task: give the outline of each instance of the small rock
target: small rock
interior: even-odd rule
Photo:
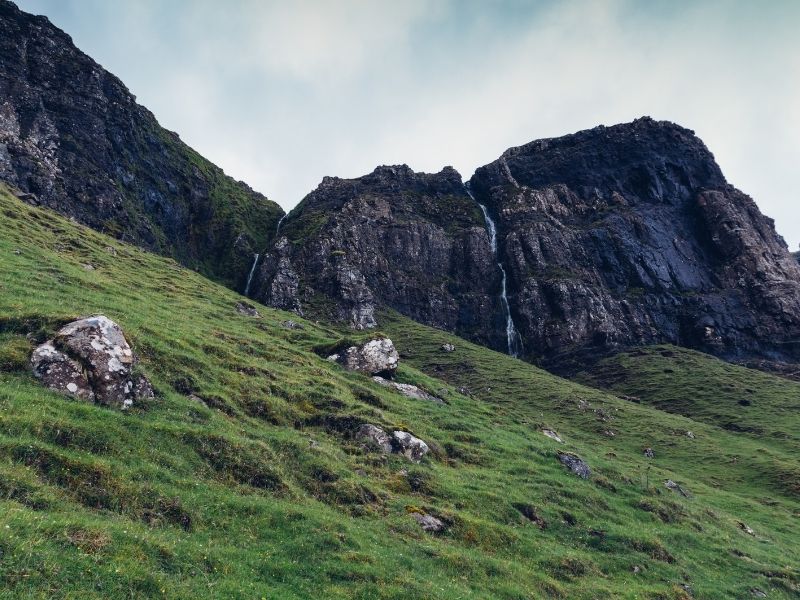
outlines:
[[[404,431],[393,431],[393,437],[397,451],[405,456],[412,462],[419,463],[424,456],[429,452],[429,447],[424,441]]]
[[[82,265],[83,269],[87,271],[91,271],[95,270],[95,268],[92,264],[86,263]]]
[[[577,456],[573,454],[560,452],[558,455],[560,462],[569,468],[576,475],[584,479],[588,479],[591,475],[591,471],[587,463]]]
[[[257,318],[261,318],[260,314],[256,308],[250,304],[243,302],[236,302],[236,309],[238,313],[250,317]]]
[[[755,536],[755,531],[747,525],[741,521],[737,521],[739,528],[746,532],[748,534],[752,536]]]
[[[632,573],[637,574],[641,572],[641,567],[637,565],[634,565],[632,569]]]
[[[21,255],[22,251],[19,249],[15,249],[14,252],[15,255]]]
[[[471,391],[468,387],[464,386],[461,386],[457,388],[458,393],[465,396],[470,397],[472,395]]]
[[[208,408],[208,406],[206,402],[200,397],[194,394],[189,394],[189,399],[207,408]]]
[[[541,429],[542,433],[546,436],[560,443],[563,443],[563,441],[556,432],[550,429]]]
[[[695,439],[695,436],[692,431],[686,431],[685,436],[690,439]]]
[[[386,337],[369,341],[359,346],[353,346],[346,349],[342,354],[330,356],[328,360],[335,360],[349,370],[357,371],[389,378],[393,377],[399,362],[399,355],[392,341]]]
[[[441,350],[444,352],[449,353],[455,351],[455,346],[450,343],[446,343],[441,346]]]
[[[751,588],[750,591],[751,595],[758,598],[766,598],[767,594],[765,592],[758,588]]]
[[[683,496],[688,498],[689,496],[688,492],[682,488],[682,487],[672,480],[670,479],[665,481],[665,487],[673,491],[677,491],[679,493]]]
[[[445,529],[445,524],[439,519],[430,515],[425,515],[415,512],[410,514],[417,521],[424,531],[431,533],[439,533]]]
[[[602,434],[608,437],[615,437],[616,435],[616,433],[612,430],[604,430]]]
[[[379,376],[374,376],[372,380],[383,386],[393,388],[403,395],[410,398],[429,401],[439,404],[444,404],[444,401],[440,398],[432,395],[418,387],[413,385],[394,382],[383,378]]]
[[[387,433],[381,428],[371,424],[362,424],[356,433],[356,438],[365,442],[369,445],[376,448],[386,455],[392,451],[392,444],[391,439]]]
[[[577,405],[580,410],[585,411],[591,409],[591,404],[587,401],[583,399],[580,399],[577,401]]]
[[[110,246],[106,246],[108,247],[105,247],[105,251],[115,256],[117,255],[117,251],[114,247]]]
[[[287,320],[282,322],[282,327],[293,330],[296,329],[303,329],[303,326],[296,322],[292,320]]]
[[[654,457],[654,451],[649,447],[648,447],[644,449],[643,453],[646,458],[653,459]]]

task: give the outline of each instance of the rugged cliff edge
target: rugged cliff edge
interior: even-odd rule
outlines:
[[[278,205],[233,179],[185,145],[175,134],[161,128],[152,114],[140,105],[122,83],[74,46],[70,37],[42,17],[25,14],[9,1],[0,0],[0,179],[25,192],[28,201],[46,206],[103,232],[170,256],[231,285],[242,286],[255,248],[264,246],[283,212]]]
[[[250,295],[273,306],[299,311],[310,310],[325,317],[348,322],[357,329],[376,326],[375,311],[378,306],[391,307],[414,319],[447,330],[456,331],[497,349],[505,346],[498,292],[500,283],[480,209],[469,196],[457,171],[447,167],[437,174],[416,173],[405,165],[378,167],[373,173],[357,179],[326,178],[282,223],[276,242],[259,263]]]
[[[301,311],[306,307],[359,328],[374,326],[376,307],[389,307],[426,324],[439,327],[502,350],[518,345],[505,337],[514,328],[520,333],[521,356],[557,370],[569,370],[592,358],[632,346],[665,342],[703,350],[730,359],[762,358],[797,362],[800,350],[800,267],[769,219],[763,216],[750,198],[727,183],[708,148],[690,131],[670,123],[644,118],[628,124],[597,128],[556,139],[540,140],[505,152],[498,160],[477,170],[466,189],[452,168],[435,175],[418,174],[405,167],[383,167],[355,181],[328,178],[286,219],[276,244],[266,254],[257,273],[253,296],[271,305]],[[511,318],[507,323],[501,295],[503,270],[507,274],[506,289]],[[496,223],[498,248],[493,252],[488,233]],[[479,204],[487,207],[486,221],[479,211]]]
[[[756,355],[778,360],[796,360],[800,354],[800,269],[770,219],[761,214],[753,200],[727,183],[706,146],[690,131],[673,124],[642,118],[632,123],[594,129],[555,139],[540,140],[505,152],[498,160],[478,170],[470,182],[476,196],[496,216],[501,255],[509,275],[509,302],[529,357],[564,368],[569,360],[625,346],[665,342],[691,347],[732,359]]]

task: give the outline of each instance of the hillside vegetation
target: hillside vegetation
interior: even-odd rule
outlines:
[[[793,445],[721,428],[698,412],[693,420],[560,379],[530,365],[389,313],[378,319],[402,353],[398,381],[415,384],[444,399],[444,405],[408,398],[325,360],[316,352],[340,344],[345,334],[260,305],[258,319],[237,313],[238,295],[169,260],[136,249],[22,202],[0,189],[0,596],[32,598],[202,597],[261,598],[747,598],[762,591],[772,598],[793,598],[800,590],[798,458]],[[28,360],[33,345],[76,316],[103,313],[121,325],[158,393],[153,401],[124,413],[47,392],[29,373]],[[420,464],[364,451],[351,435],[361,422],[404,429],[427,441],[432,451]],[[573,452],[590,464],[592,477],[580,480],[558,461],[558,452]],[[797,413],[777,395],[769,401],[783,415],[782,431],[797,431]],[[448,524],[441,535],[425,533],[411,516],[430,513]],[[556,431],[564,444],[542,435],[543,427]],[[779,382],[795,394],[799,384]],[[663,486],[668,479],[687,494]],[[454,352],[442,352],[443,343],[454,343]],[[286,328],[288,318],[303,328]]]

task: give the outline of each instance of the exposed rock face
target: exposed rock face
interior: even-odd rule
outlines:
[[[399,355],[392,341],[386,337],[369,341],[359,346],[349,347],[340,354],[332,355],[329,359],[343,365],[346,369],[384,377],[392,377],[397,369],[399,361]]]
[[[378,167],[373,173],[357,179],[326,178],[283,222],[277,242],[267,252],[251,289],[251,296],[273,306],[296,311],[312,309],[326,317],[350,323],[356,329],[375,327],[375,309],[387,305],[414,319],[501,348],[505,343],[502,331],[503,318],[498,300],[499,276],[492,257],[482,214],[463,186],[460,175],[450,167],[437,174],[415,173],[406,166]]]
[[[783,360],[796,360],[800,353],[800,269],[770,220],[762,215],[751,199],[728,184],[705,145],[689,131],[673,124],[644,118],[628,124],[597,128],[556,139],[540,140],[505,152],[500,159],[478,170],[469,184],[478,201],[488,206],[497,223],[499,252],[509,277],[508,288],[512,313],[529,358],[563,369],[570,359],[581,360],[624,346],[666,342],[695,348],[729,358],[757,355]]]
[[[253,253],[268,242],[283,211],[274,203],[231,178],[185,145],[176,135],[161,128],[152,114],[140,105],[122,83],[74,46],[70,37],[45,19],[20,12],[12,2],[0,0],[0,179],[23,191],[25,200],[46,206],[89,226],[151,250],[170,255],[187,265],[242,288]]]
[[[132,376],[131,369],[135,362],[135,357],[120,327],[105,316],[98,315],[72,322],[60,329],[54,338],[36,348],[30,358],[34,374],[45,385],[54,390],[105,405],[128,408],[138,399],[153,398],[153,389],[143,376]]]

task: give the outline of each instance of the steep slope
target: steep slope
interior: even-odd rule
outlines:
[[[771,598],[792,598],[800,590],[797,490],[789,486],[800,465],[782,446],[639,405],[558,378],[527,364],[393,314],[377,314],[402,352],[398,381],[422,386],[444,399],[444,405],[407,398],[317,356],[312,349],[337,343],[339,334],[293,316],[303,329],[282,325],[289,314],[261,307],[260,320],[236,312],[240,296],[172,262],[111,239],[44,210],[27,206],[0,188],[0,584],[6,597],[81,597],[479,598],[566,597],[687,598],[687,587],[701,598],[749,597],[763,590]],[[27,370],[31,347],[68,319],[100,311],[122,325],[157,392],[155,400],[126,413],[66,398],[43,389]],[[428,441],[433,451],[420,464],[367,452],[346,433],[362,421],[404,428]],[[558,461],[557,451],[575,452],[587,461],[594,473],[586,480],[576,477]],[[439,536],[422,531],[412,514],[435,514],[448,524]],[[690,497],[663,488],[666,478],[676,481]],[[540,433],[543,427],[553,428],[564,439],[563,445]],[[653,447],[655,458],[644,458],[642,448]]]
[[[406,166],[378,167],[373,173],[357,179],[326,178],[282,223],[276,243],[262,259],[250,295],[276,308],[306,311],[349,323],[357,329],[375,326],[375,307],[389,306],[414,319],[445,329],[458,331],[494,348],[506,344],[500,333],[502,318],[497,291],[499,282],[481,212],[464,188],[460,175],[450,167],[437,174],[415,173]]]
[[[583,359],[627,346],[666,342],[694,348],[729,358],[761,356],[779,360],[797,360],[800,355],[800,268],[775,230],[773,222],[761,214],[752,199],[727,184],[708,149],[690,131],[673,124],[644,118],[628,124],[597,128],[561,138],[537,141],[505,152],[500,159],[478,170],[470,182],[476,196],[497,216],[499,243],[509,276],[509,301],[530,357],[564,369],[569,358]]]
[[[24,192],[26,201],[45,206],[113,236],[168,255],[230,285],[243,286],[254,252],[269,240],[283,211],[273,202],[229,177],[186,145],[175,134],[161,128],[152,114],[140,105],[122,83],[74,46],[70,37],[44,18],[23,13],[9,0],[0,0],[0,178]]]
[[[800,387],[796,382],[727,363],[695,351],[664,345],[636,349],[601,360],[575,377],[582,383],[632,397],[642,402],[668,412],[679,414],[733,431],[742,432],[760,439],[785,444],[795,452],[800,452],[800,432],[793,428],[793,415],[800,413]]]

